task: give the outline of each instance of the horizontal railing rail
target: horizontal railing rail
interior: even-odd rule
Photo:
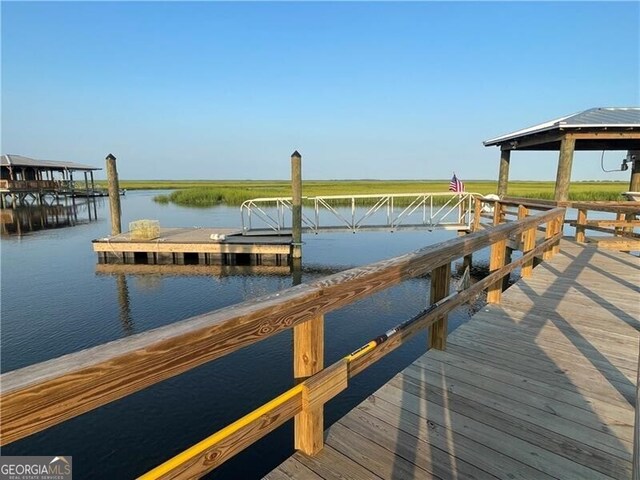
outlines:
[[[12,191],[26,191],[49,190],[56,190],[70,188],[70,182],[65,180],[0,180],[0,189]]]
[[[564,208],[555,208],[529,217],[526,207],[520,207],[521,219],[423,248],[415,252],[336,274],[247,302],[0,375],[0,445],[5,445],[209,362],[290,328],[294,330],[294,374],[302,383],[149,473],[145,478],[179,478],[202,475],[292,417],[296,417],[296,448],[312,454],[322,447],[322,405],[349,385],[347,380],[398,346],[415,333],[428,327],[430,346],[443,349],[446,342],[446,314],[484,289],[488,290],[488,302],[499,303],[502,289],[502,278],[520,266],[524,277],[530,275],[534,256],[546,258],[552,255],[560,240]],[[323,315],[407,280],[432,272],[432,306],[402,325],[381,341],[373,341],[330,367],[323,369]],[[451,261],[491,246],[490,276],[440,303],[447,296]],[[514,262],[505,262],[506,240],[514,237],[521,238],[523,256]],[[536,228],[547,224],[545,239],[536,245]],[[496,214],[496,224],[502,216]]]

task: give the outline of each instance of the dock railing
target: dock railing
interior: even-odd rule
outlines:
[[[518,206],[520,220],[502,224],[502,205],[497,202],[494,210],[495,226],[424,248],[408,254],[349,270],[253,300],[4,374],[0,378],[1,389],[0,400],[0,445],[8,444],[267,338],[287,329],[293,328],[294,376],[298,385],[142,476],[146,479],[200,477],[295,416],[294,447],[312,456],[323,448],[323,405],[347,387],[350,379],[421,331],[428,329],[428,348],[446,349],[447,313],[487,289],[489,303],[500,303],[503,278],[520,266],[524,277],[531,275],[534,257],[550,257],[558,247],[565,210],[558,206],[531,216],[529,207]],[[324,315],[404,281],[429,273],[431,277],[431,296],[428,308],[328,367],[324,368]],[[454,295],[448,294],[451,262],[490,246],[490,275]],[[508,262],[505,253],[508,240],[514,240],[524,251],[520,258]],[[536,241],[536,230],[545,225],[546,237]]]

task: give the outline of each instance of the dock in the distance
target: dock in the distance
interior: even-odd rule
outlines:
[[[174,264],[183,265],[265,265],[269,266],[288,265],[292,239],[290,235],[243,236],[239,229],[204,228],[192,227],[190,228],[161,228],[157,237],[152,239],[138,239],[129,232],[93,240],[93,249],[98,255],[98,263],[137,264],[168,265]]]

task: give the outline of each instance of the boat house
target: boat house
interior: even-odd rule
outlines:
[[[500,161],[498,185],[498,195],[504,197],[507,193],[509,170],[512,151],[520,150],[531,151],[559,151],[559,155],[554,197],[556,201],[567,201],[569,197],[569,189],[574,151],[603,151],[614,150],[629,151],[621,169],[625,170],[631,166],[631,179],[629,191],[640,191],[640,161],[633,161],[640,158],[640,107],[627,107],[623,108],[593,108],[574,114],[558,118],[485,141],[484,146],[500,146]]]
[[[0,195],[4,206],[6,197],[11,196],[12,204],[33,202],[37,201],[41,202],[45,195],[51,195],[55,197],[63,195],[75,196],[77,194],[91,196],[95,193],[95,189],[93,172],[101,168],[70,162],[60,161],[39,160],[19,155],[3,154],[0,157]],[[74,173],[84,173],[84,184],[77,182],[74,178]]]

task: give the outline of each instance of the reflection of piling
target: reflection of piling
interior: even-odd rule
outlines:
[[[301,246],[302,242],[302,191],[301,168],[301,155],[295,150],[291,157],[292,206],[292,259],[301,258],[302,254]]]
[[[106,168],[108,183],[108,190],[110,210],[112,231],[112,235],[117,235],[121,233],[121,211],[119,191],[119,184],[116,163],[116,157],[110,154],[106,158]]]
[[[292,283],[293,287],[302,283],[302,263],[300,258],[292,258],[291,263]]]
[[[120,321],[125,335],[131,335],[133,332],[133,323],[131,315],[130,300],[126,276],[123,274],[116,274],[116,284],[118,297]]]

